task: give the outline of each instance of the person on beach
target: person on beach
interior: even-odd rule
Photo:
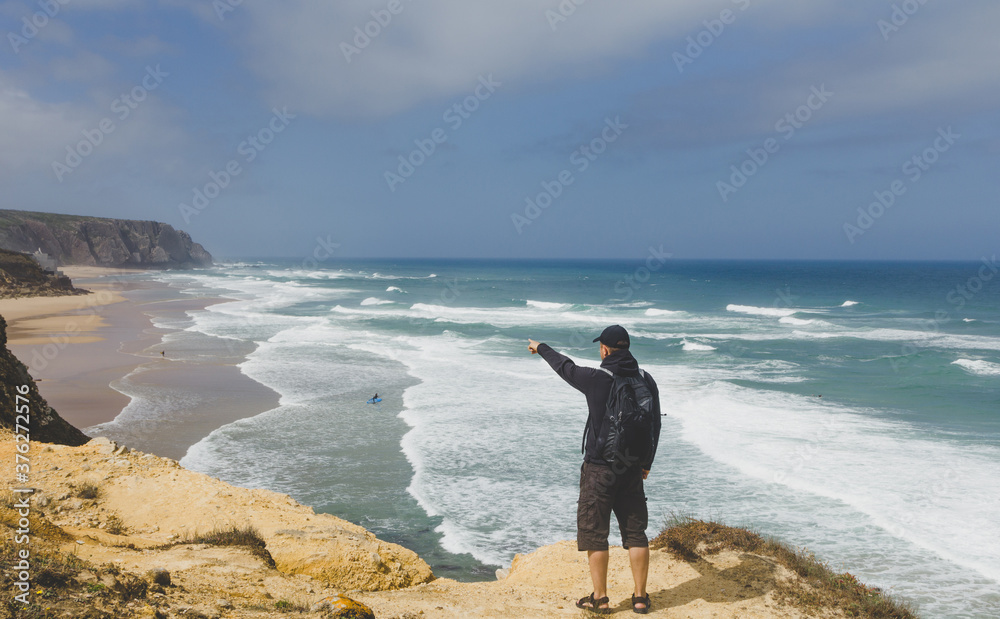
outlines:
[[[600,342],[601,369],[578,366],[571,360],[545,344],[529,339],[529,352],[541,355],[557,374],[586,396],[589,413],[584,439],[584,460],[581,470],[577,520],[577,538],[578,550],[587,552],[590,571],[594,588],[592,593],[576,602],[578,607],[604,614],[612,612],[607,594],[607,576],[609,557],[610,516],[614,511],[621,531],[623,547],[628,550],[635,587],[631,600],[633,611],[639,614],[648,614],[651,605],[646,589],[649,560],[648,540],[645,531],[649,520],[643,482],[647,477],[654,458],[660,430],[660,410],[657,386],[652,377],[640,370],[636,360],[629,351],[630,339],[626,330],[617,324],[605,329],[594,342]],[[606,412],[615,382],[613,375],[623,377],[641,377],[650,393],[652,449],[641,461],[611,465],[603,458],[600,444]]]

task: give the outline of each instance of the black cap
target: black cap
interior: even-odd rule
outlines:
[[[627,331],[622,327],[618,325],[613,325],[606,328],[599,337],[594,339],[593,342],[600,342],[610,348],[628,348],[630,345],[630,339]]]

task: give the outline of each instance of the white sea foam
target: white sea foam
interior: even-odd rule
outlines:
[[[400,293],[404,292],[403,290],[398,287],[394,286],[390,286],[386,288],[386,292],[400,292]]]
[[[859,304],[859,302],[857,301],[847,300],[840,306],[843,307],[849,307],[854,306]]]
[[[714,318],[705,319],[679,312],[662,315],[624,315],[622,311],[604,306],[560,304],[533,301],[521,307],[473,307],[427,303],[414,303],[409,308],[368,306],[362,307],[337,304],[330,308],[331,313],[362,320],[375,318],[420,319],[460,325],[471,324],[486,324],[502,328],[539,326],[560,328],[570,324],[574,327],[601,328],[615,322],[627,325],[630,330],[643,325],[658,325],[679,321],[696,324],[703,322],[716,328],[742,326],[739,321]]]
[[[514,307],[482,308],[436,305],[432,304],[416,303],[410,307],[410,313],[417,317],[448,323],[463,324],[488,324],[500,327],[510,327],[530,325],[561,326],[568,323],[573,324],[598,325],[606,322],[606,314],[598,312],[565,311],[558,309],[542,309],[535,307],[518,308]]]
[[[908,541],[993,580],[1000,580],[1000,538],[995,513],[995,497],[1000,495],[1000,450],[990,446],[955,445],[926,439],[923,432],[900,423],[881,421],[869,412],[845,408],[801,396],[748,389],[721,382],[676,389],[661,382],[660,390],[664,411],[683,423],[683,438],[698,446],[708,456],[757,479],[846,503],[890,534]]]
[[[529,307],[532,307],[540,309],[553,310],[565,310],[571,308],[573,304],[539,301],[531,300],[527,300],[525,304]]]
[[[687,313],[680,311],[666,310],[654,308],[650,308],[645,310],[644,315],[651,317],[683,316]]]
[[[789,308],[769,308],[731,304],[726,307],[727,311],[746,314],[773,317],[781,317],[790,316],[804,310]]]
[[[952,363],[961,367],[971,374],[982,376],[1000,376],[1000,364],[981,360],[959,359]]]
[[[442,546],[455,553],[469,552],[482,561],[495,564],[509,563],[512,553],[564,538],[572,521],[573,488],[557,480],[574,475],[575,461],[561,458],[551,446],[577,443],[580,428],[578,410],[567,401],[551,402],[552,389],[566,388],[557,377],[530,356],[500,359],[480,351],[489,340],[467,338],[450,332],[437,336],[366,337],[350,346],[402,362],[420,382],[403,393],[404,409],[399,415],[411,428],[400,445],[415,472],[408,491],[429,514],[441,518]],[[507,436],[516,436],[519,446],[516,454],[492,431],[469,431],[473,428],[501,428]],[[546,510],[524,510],[523,505],[547,505]],[[526,460],[517,454],[532,454]]]
[[[1000,338],[975,336],[897,329],[882,328],[865,331],[851,331],[814,333],[795,331],[796,335],[805,339],[813,338],[824,339],[843,337],[891,342],[907,342],[917,346],[921,346],[933,348],[978,350],[1000,350]]]
[[[415,280],[432,279],[438,277],[438,274],[432,273],[426,276],[411,276],[399,275],[385,274],[378,272],[376,272],[370,275],[370,279],[387,280]]]
[[[230,262],[219,262],[215,262],[215,267],[220,268],[243,269],[254,268],[258,268],[269,265],[269,263],[259,261],[255,262],[236,261]]]
[[[822,320],[813,318],[809,319],[798,318],[793,316],[787,316],[779,319],[778,323],[794,326],[808,326],[816,328],[837,328],[837,326],[829,322]]]
[[[298,279],[321,280],[352,279],[359,279],[364,277],[360,274],[341,270],[311,270],[290,268],[291,269],[271,269],[264,271],[268,276],[273,277]]]
[[[656,339],[674,339],[686,337],[696,337],[715,340],[767,341],[778,340],[819,340],[843,338],[887,342],[897,342],[920,347],[965,350],[1000,350],[1000,338],[984,336],[963,335],[899,329],[880,328],[867,330],[807,331],[796,329],[789,331],[772,331],[721,333],[716,332],[684,333],[667,333],[659,334]],[[820,320],[824,326],[833,326]]]
[[[361,301],[360,304],[361,306],[384,305],[394,303],[390,300],[381,299],[376,297],[368,297]]]
[[[715,347],[705,344],[694,342],[690,342],[685,339],[681,341],[682,349],[686,352],[707,352],[717,350]]]

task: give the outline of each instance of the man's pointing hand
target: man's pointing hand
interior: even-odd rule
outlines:
[[[537,348],[538,347],[540,343],[529,338],[529,342],[528,349],[532,354],[536,354],[538,353]]]

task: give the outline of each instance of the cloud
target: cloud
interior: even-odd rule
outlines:
[[[58,180],[53,168],[53,162],[66,162],[69,149],[85,153],[80,164],[64,175],[64,180],[84,177],[95,178],[104,173],[114,174],[122,162],[135,163],[138,159],[147,164],[176,160],[176,152],[188,145],[185,133],[178,128],[177,111],[165,104],[152,92],[139,104],[128,107],[116,99],[117,95],[108,90],[92,100],[104,102],[80,101],[50,103],[35,97],[11,75],[0,71],[0,178],[17,179],[26,174],[40,175],[54,182]],[[102,121],[105,127],[111,127],[110,131],[101,131]],[[89,146],[79,146],[89,141]]]
[[[925,5],[885,42],[877,21],[891,19],[891,7],[860,2],[819,1],[806,5],[797,0],[734,0],[711,3],[695,0],[672,2],[592,2],[517,0],[472,3],[446,0],[399,0],[399,13],[388,13],[389,0],[318,3],[295,0],[282,3],[243,3],[222,22],[214,14],[211,19],[231,32],[234,43],[244,50],[249,67],[261,78],[268,104],[289,104],[310,115],[340,117],[376,117],[394,114],[420,104],[466,93],[480,75],[490,74],[510,87],[524,88],[543,81],[569,80],[611,73],[624,63],[646,60],[652,47],[659,44],[682,50],[687,36],[696,34],[723,9],[732,9],[739,19],[723,37],[740,38],[745,48],[732,58],[733,66],[741,66],[747,56],[765,59],[736,78],[749,106],[759,108],[759,125],[765,126],[823,81],[845,93],[832,116],[878,113],[897,107],[960,99],[995,86],[998,74],[989,67],[1000,48],[989,27],[1000,17],[1000,6],[985,0],[961,4]],[[678,82],[669,53],[663,59],[665,81],[650,88],[674,88]],[[709,83],[706,98],[735,92],[733,85]],[[692,75],[678,81],[690,92]],[[558,7],[576,7],[564,17]]]
[[[885,40],[879,28],[879,20],[891,20],[892,7],[872,5],[861,11],[814,11],[811,21],[806,14],[783,15],[780,28],[775,26],[777,3],[748,15],[681,72],[671,65],[673,76],[634,94],[629,114],[643,129],[628,136],[628,141],[657,151],[715,147],[736,142],[758,141],[765,136],[774,137],[778,121],[805,103],[814,87],[824,87],[834,95],[808,121],[809,134],[825,146],[868,147],[872,141],[911,140],[915,129],[959,122],[973,114],[995,110],[1000,88],[1000,74],[994,67],[1000,44],[990,26],[1000,20],[1000,4],[973,1],[962,5],[926,5]],[[687,43],[675,42],[669,48],[683,52]],[[773,41],[768,48],[758,46],[763,39]],[[821,127],[834,127],[834,131],[814,132]]]
[[[117,10],[125,8],[137,8],[143,5],[142,0],[66,0],[66,4],[67,8],[82,10]]]
[[[946,104],[949,109],[964,108],[995,109],[1000,89],[1000,73],[996,69],[996,60],[1000,55],[1000,38],[996,37],[995,25],[1000,19],[1000,6],[996,2],[981,2],[928,6],[913,16],[886,40],[879,34],[876,43],[868,46],[860,53],[853,55],[851,66],[841,68],[839,80],[846,95],[842,103],[846,112],[906,111],[916,108]]]
[[[101,42],[102,46],[119,57],[140,58],[151,56],[162,56],[175,49],[166,43],[154,34],[133,38],[124,38],[113,35],[106,36]]]
[[[116,69],[113,64],[98,54],[83,50],[77,52],[71,56],[56,57],[51,64],[51,77],[63,81],[77,81],[91,84],[96,83],[103,83],[115,74]]]
[[[502,82],[529,82],[612,70],[614,65],[605,61],[640,55],[648,44],[664,36],[680,34],[708,15],[700,1],[631,3],[626,9],[619,3],[586,2],[577,7],[571,0],[561,4],[576,7],[566,18],[558,13],[559,1],[507,0],[501,2],[401,1],[402,11],[393,16],[385,10],[389,1],[333,3],[294,2],[242,4],[238,10],[246,12],[245,31],[238,34],[253,69],[263,79],[271,102],[294,104],[297,109],[320,116],[375,116],[391,114],[426,101],[462,94],[474,86],[478,76],[492,74]]]
[[[18,88],[0,71],[0,166],[9,173],[16,173],[19,169],[45,166],[66,141],[66,137],[75,133],[81,125],[81,113],[70,104],[52,104],[36,101],[25,90]]]

